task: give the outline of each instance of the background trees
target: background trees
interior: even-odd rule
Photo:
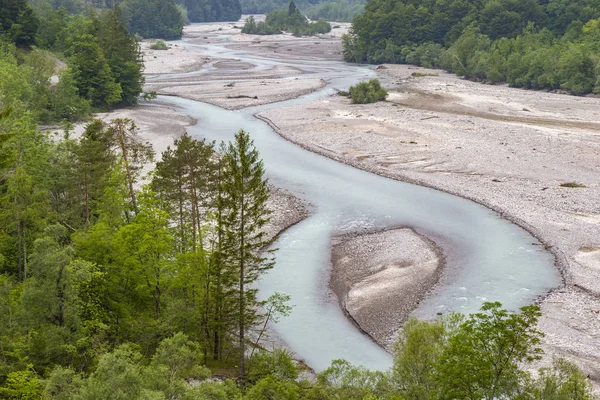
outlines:
[[[265,20],[260,22],[256,23],[253,16],[248,17],[242,31],[243,33],[256,34],[276,34],[282,31],[287,31],[291,32],[296,36],[310,36],[330,32],[331,28],[330,24],[322,20],[310,23],[300,12],[293,1],[290,1],[286,9],[279,10],[268,13]]]
[[[573,94],[584,94],[598,90],[595,68],[598,64],[598,46],[595,38],[600,10],[587,0],[572,1],[567,8],[563,3],[534,1],[516,2],[508,0],[490,0],[482,2],[466,3],[458,0],[449,2],[435,0],[390,2],[386,0],[373,0],[366,5],[365,12],[354,19],[351,33],[343,38],[343,54],[347,61],[380,63],[384,62],[417,64],[429,67],[440,67],[468,78],[496,82],[508,82],[511,86],[531,88],[564,89]]]

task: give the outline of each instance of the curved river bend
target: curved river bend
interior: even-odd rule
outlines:
[[[435,190],[382,177],[353,168],[305,150],[281,138],[265,123],[252,115],[267,109],[308,102],[331,95],[335,88],[345,88],[374,74],[369,68],[330,61],[286,61],[286,63],[310,73],[297,77],[322,77],[328,82],[324,89],[298,99],[235,111],[229,111],[208,104],[176,97],[159,96],[160,101],[176,105],[200,122],[189,129],[190,134],[216,141],[231,140],[235,132],[242,128],[250,133],[263,158],[270,182],[309,202],[313,207],[311,216],[283,233],[275,245],[278,249],[276,267],[262,278],[259,284],[259,295],[262,300],[275,291],[289,294],[295,306],[291,315],[281,320],[274,328],[295,353],[317,371],[327,368],[332,360],[340,358],[373,369],[387,369],[392,363],[391,356],[358,331],[344,316],[335,297],[328,288],[328,271],[330,267],[330,237],[340,233],[399,226],[410,226],[436,241],[446,255],[446,269],[438,285],[414,313],[417,317],[432,318],[439,312],[456,311],[467,313],[476,311],[483,301],[499,301],[511,311],[527,304],[560,284],[560,277],[553,263],[553,257],[526,231],[479,204]],[[188,49],[213,56],[239,59],[266,68],[280,62],[215,45],[199,46],[184,43]],[[181,76],[189,77],[199,73],[166,75],[171,79]]]

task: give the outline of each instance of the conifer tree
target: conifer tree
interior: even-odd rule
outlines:
[[[133,36],[129,34],[127,28],[123,22],[123,18],[121,10],[117,5],[114,9],[103,13],[97,21],[98,28],[97,33],[98,42],[110,67],[116,82],[121,86],[122,91],[120,104],[129,105],[136,104],[138,96],[142,91],[144,80],[142,73],[143,62],[138,44]]]
[[[267,209],[268,189],[263,163],[248,133],[241,130],[235,136],[235,140],[227,145],[223,157],[223,179],[222,184],[225,206],[225,217],[223,221],[224,240],[228,251],[224,252],[225,262],[237,274],[234,291],[237,304],[237,327],[240,353],[239,372],[242,378],[245,374],[245,352],[247,331],[257,320],[256,301],[256,288],[251,286],[262,274],[273,266],[272,252],[262,252],[268,244],[263,227],[269,220],[270,211]]]
[[[93,107],[109,107],[121,101],[122,90],[120,85],[115,80],[109,65],[95,37],[89,34],[85,34],[75,37],[69,50],[70,58],[70,64],[73,71],[73,77],[79,92],[80,96],[90,101]]]

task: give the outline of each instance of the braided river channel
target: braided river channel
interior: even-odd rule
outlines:
[[[249,132],[264,162],[270,184],[283,188],[310,204],[310,216],[282,233],[276,243],[276,266],[259,281],[259,298],[264,299],[276,291],[288,294],[294,307],[291,315],[274,324],[274,330],[295,354],[318,372],[327,368],[332,360],[342,358],[371,369],[386,369],[392,365],[392,357],[356,328],[344,315],[335,296],[328,288],[332,236],[343,233],[398,227],[409,227],[435,241],[444,253],[446,265],[439,283],[412,314],[420,318],[434,318],[439,313],[454,311],[469,313],[477,311],[483,301],[499,301],[511,311],[528,304],[562,283],[552,255],[531,234],[487,208],[469,200],[425,187],[389,179],[348,166],[308,151],[283,139],[266,123],[253,116],[267,109],[283,109],[289,105],[307,103],[333,95],[336,89],[346,89],[351,85],[375,75],[369,67],[330,61],[285,58],[280,60],[225,47],[226,43],[206,45],[197,45],[184,39],[181,43],[189,50],[215,57],[236,59],[255,65],[255,70],[266,69],[278,64],[290,65],[305,72],[288,79],[323,78],[327,85],[313,93],[291,100],[233,111],[196,101],[170,96],[159,96],[159,101],[174,105],[199,122],[187,130],[193,136],[219,142],[231,140],[239,128]],[[166,78],[173,86],[180,77],[188,84],[211,68],[210,64],[199,71],[185,74],[172,74],[148,77],[147,83],[157,83]]]

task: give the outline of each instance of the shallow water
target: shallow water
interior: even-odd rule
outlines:
[[[340,358],[373,369],[387,369],[391,364],[391,356],[358,331],[344,316],[335,297],[328,288],[328,271],[330,267],[330,238],[337,233],[398,226],[410,226],[437,242],[446,254],[447,266],[439,285],[414,313],[418,317],[433,318],[438,312],[457,311],[467,313],[476,311],[483,301],[500,301],[508,309],[515,310],[560,284],[560,277],[553,263],[553,257],[530,234],[484,207],[473,202],[438,191],[377,176],[339,163],[302,149],[281,138],[265,123],[253,117],[254,112],[312,100],[332,94],[335,88],[342,89],[374,74],[369,68],[334,62],[289,61],[289,65],[296,66],[328,80],[328,85],[315,93],[290,101],[236,111],[229,111],[210,105],[180,98],[159,96],[159,100],[179,106],[200,123],[188,129],[192,135],[218,141],[232,139],[235,132],[242,128],[250,133],[263,158],[270,183],[286,189],[313,205],[311,216],[286,231],[275,244],[278,249],[276,266],[259,282],[259,296],[262,300],[276,291],[289,294],[295,307],[291,315],[275,325],[275,329],[296,354],[317,371],[327,368],[332,360]],[[259,56],[245,56],[243,52],[229,50],[217,44],[204,48],[194,45],[193,50],[263,65],[272,65],[275,60],[264,60]]]

